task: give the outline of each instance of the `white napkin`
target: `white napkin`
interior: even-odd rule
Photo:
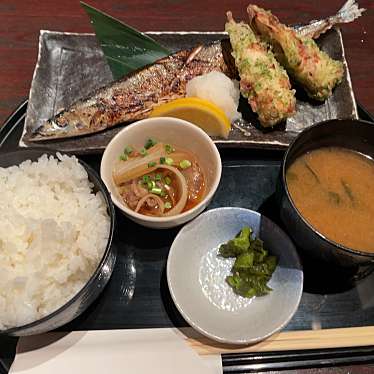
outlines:
[[[140,374],[144,373],[161,374],[175,373],[182,374],[222,374],[221,355],[201,357],[189,346],[178,329],[161,328],[159,329],[120,330],[83,331],[64,333],[54,332],[36,336],[19,338],[16,356],[9,373],[30,374],[59,374],[65,373],[116,374],[133,373]]]

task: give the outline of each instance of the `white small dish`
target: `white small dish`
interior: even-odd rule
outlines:
[[[252,344],[264,339],[286,326],[296,311],[302,295],[303,283],[303,273],[295,247],[286,234],[270,220],[256,212],[241,208],[219,208],[207,211],[182,228],[171,246],[167,263],[167,281],[172,298],[178,310],[189,324],[202,334],[222,343],[239,344]],[[225,281],[233,263],[228,259],[217,257],[219,246],[236,236],[244,226],[249,226],[253,229],[255,236],[263,240],[265,249],[278,258],[278,265],[269,282],[272,291],[266,296],[245,299],[235,294]]]
[[[111,195],[113,203],[129,218],[137,223],[147,227],[162,229],[178,226],[192,219],[204,210],[211,200],[219,184],[222,170],[221,159],[218,151],[213,141],[205,132],[195,125],[180,119],[168,117],[157,117],[138,121],[132,124],[127,126],[114,137],[107,146],[102,157],[100,171],[101,177]],[[191,209],[178,215],[167,217],[152,217],[137,213],[130,209],[123,201],[114,183],[112,176],[113,166],[117,161],[125,146],[130,145],[138,148],[142,148],[148,138],[153,138],[159,141],[183,148],[190,151],[197,156],[201,167],[205,173],[206,181],[206,193],[201,202]]]

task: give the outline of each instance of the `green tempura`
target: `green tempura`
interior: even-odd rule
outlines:
[[[230,12],[228,12],[228,19],[225,28],[229,35],[231,45],[233,50],[232,54],[240,76],[240,89],[243,96],[247,98],[252,109],[257,115],[262,126],[267,127],[273,126],[285,120],[295,113],[296,100],[294,96],[295,91],[291,89],[290,81],[286,72],[283,68],[277,61],[271,51],[267,49],[266,44],[260,41],[250,27],[242,22],[238,23],[234,21]]]
[[[323,101],[330,97],[335,86],[341,82],[344,75],[344,67],[342,62],[331,58],[327,53],[323,52],[312,38],[298,35],[296,31],[280,22],[271,12],[265,10],[255,5],[249,5],[248,10],[252,27],[260,34],[262,38],[272,45],[276,58],[282,64],[293,79],[303,86],[308,96],[316,100]]]
[[[232,257],[236,258],[235,262],[231,270],[232,274],[226,278],[227,283],[233,288],[234,292],[244,297],[249,298],[256,296],[262,296],[267,294],[272,290],[267,285],[277,265],[277,260],[275,256],[269,256],[268,251],[263,248],[263,243],[260,239],[252,237],[252,229],[249,227],[244,227],[237,237],[220,246],[219,250],[219,254],[223,257],[227,258]]]

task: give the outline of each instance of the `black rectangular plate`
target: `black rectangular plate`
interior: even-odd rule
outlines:
[[[111,82],[112,77],[106,61],[94,35],[42,31],[39,40],[39,54],[31,87],[23,140],[20,144],[28,146],[46,147],[79,153],[93,153],[103,149],[110,140],[122,127],[121,125],[96,134],[69,139],[34,143],[26,141],[32,131],[62,108],[66,108],[79,98],[87,97],[94,90]],[[348,66],[345,58],[342,37],[339,29],[331,29],[317,40],[322,50],[326,51],[332,58],[344,61],[345,73],[342,83],[334,90],[333,95],[323,103],[311,102],[301,89],[297,89],[297,110],[295,115],[287,120],[287,123],[270,130],[261,127],[246,101],[242,98],[239,107],[244,120],[234,123],[228,139],[214,139],[218,147],[284,149],[301,130],[315,123],[325,120],[337,118],[358,118],[357,110],[352,89]],[[151,32],[151,36],[172,51],[191,48],[197,45],[209,43],[227,38],[227,34],[216,32]]]

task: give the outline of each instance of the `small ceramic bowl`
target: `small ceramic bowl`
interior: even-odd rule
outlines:
[[[175,118],[163,117],[156,117],[139,121],[127,126],[112,139],[106,148],[102,157],[100,173],[101,177],[110,193],[113,202],[126,216],[137,223],[147,227],[159,229],[174,227],[184,223],[192,219],[204,210],[211,200],[219,184],[222,168],[220,155],[215,145],[209,136],[197,126],[186,121]],[[137,213],[132,210],[125,204],[118,191],[114,183],[112,176],[113,166],[117,161],[125,146],[130,145],[140,149],[150,137],[160,141],[185,149],[193,153],[197,158],[205,174],[206,182],[206,193],[201,202],[191,209],[187,211],[174,216],[166,217],[152,217]]]
[[[295,247],[286,234],[270,220],[258,213],[247,209],[233,208],[220,208],[207,211],[185,226],[176,237],[171,247],[167,263],[167,280],[170,292],[176,307],[188,323],[199,332],[219,342],[235,344],[248,344],[258,342],[283,328],[290,320],[296,311],[302,295],[303,283],[303,273]],[[227,259],[217,256],[219,246],[236,236],[244,226],[249,226],[253,229],[255,236],[263,240],[265,249],[278,258],[278,265],[268,284],[273,289],[268,295],[249,299],[236,295],[224,279],[229,275],[233,264],[233,259]]]

